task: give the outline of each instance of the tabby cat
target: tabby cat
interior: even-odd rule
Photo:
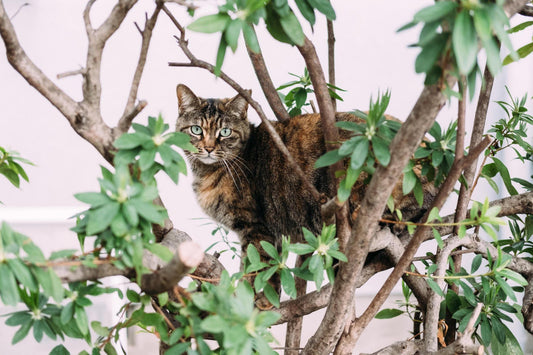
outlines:
[[[251,242],[262,252],[259,242],[264,240],[279,246],[282,235],[290,236],[293,242],[301,240],[301,228],[305,227],[317,235],[322,230],[322,223],[320,206],[299,178],[292,170],[284,156],[274,144],[264,125],[255,126],[247,120],[247,101],[240,95],[227,99],[205,99],[197,97],[187,86],[181,84],[177,86],[179,108],[176,130],[188,134],[198,152],[186,152],[194,177],[193,187],[200,205],[209,216],[238,234],[243,252]],[[330,189],[329,175],[326,168],[314,169],[314,162],[326,152],[319,114],[304,114],[282,122],[272,121],[273,125],[294,158],[317,190],[331,197],[336,193]],[[411,196],[401,195],[401,184],[397,184],[393,196],[397,196],[395,205],[406,215],[413,217],[420,214],[421,210]],[[361,178],[354,188],[350,204],[351,211],[356,213],[360,200],[364,194],[364,184]],[[362,121],[356,116],[346,113],[337,113],[337,121]],[[427,207],[433,195],[428,193],[423,207]],[[340,132],[345,140],[349,132]]]

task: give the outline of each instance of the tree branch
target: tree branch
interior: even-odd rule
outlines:
[[[267,100],[275,115],[279,121],[286,121],[290,119],[290,117],[281,100],[278,94],[270,76],[261,51],[257,53],[253,52],[248,45],[246,45],[247,51],[260,85]]]
[[[180,246],[171,261],[166,265],[160,269],[150,274],[146,274],[142,276],[141,285],[141,289],[150,295],[154,296],[172,289],[192,268],[196,267],[202,262],[204,254],[199,246],[193,242],[187,241],[180,244]]]
[[[330,85],[336,86],[335,63],[335,40],[336,42],[334,31],[333,21],[327,19],[327,25],[328,41],[327,39],[328,47],[328,80]],[[335,98],[331,98],[334,110],[336,111],[336,102]]]
[[[174,229],[166,235],[161,244],[167,247],[175,256],[170,263],[166,263],[146,250],[143,259],[143,265],[150,270],[156,270],[151,274],[143,275],[141,288],[150,294],[157,294],[170,289],[192,268],[196,267],[192,275],[204,278],[219,278],[224,268],[220,262],[213,256],[209,254],[204,254],[186,233]],[[90,267],[83,265],[75,265],[71,262],[55,262],[47,265],[53,268],[56,273],[64,283],[92,280],[96,280],[111,276],[124,276],[130,278],[134,277],[134,269],[120,269],[113,265],[110,260],[105,259],[98,262],[96,267]]]
[[[424,338],[425,350],[429,352],[434,352],[438,350],[438,333],[440,305],[443,297],[433,291],[430,291],[430,297],[429,297],[424,319]],[[441,277],[445,275],[448,265],[448,259],[452,251],[458,247],[467,244],[468,238],[461,239],[455,236],[449,238],[444,241],[444,246],[437,251],[437,257],[436,262],[437,268],[434,274],[438,287],[442,290],[445,284],[445,280]]]
[[[377,227],[377,221],[381,218],[386,202],[404,167],[422,139],[426,131],[430,128],[446,99],[438,85],[424,88],[412,111],[390,145],[391,161],[387,167],[378,167],[368,187],[345,252],[348,258],[348,263],[341,263],[329,306],[324,318],[316,333],[309,341],[303,353],[308,354],[325,354],[331,350],[340,336],[346,320],[347,312],[353,299],[355,282],[362,268],[367,255],[371,237],[375,234]],[[403,274],[403,270],[398,274],[398,279]]]

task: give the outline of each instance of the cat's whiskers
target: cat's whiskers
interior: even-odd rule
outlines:
[[[247,171],[248,173],[253,174],[251,170],[247,165],[245,160],[243,158],[236,154],[227,152],[226,154],[231,161],[234,162],[241,171],[246,178],[247,178],[247,173],[243,170],[243,166]]]
[[[236,171],[232,170],[232,168],[228,161],[224,159],[221,159],[220,162],[223,163],[223,164],[231,178],[239,194],[242,194],[242,192],[239,185],[242,183],[240,179],[239,175]],[[234,176],[233,172],[235,172],[235,175],[237,175],[237,180],[238,178],[239,182],[238,184]]]

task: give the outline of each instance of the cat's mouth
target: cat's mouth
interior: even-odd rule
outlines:
[[[218,163],[220,159],[214,156],[210,153],[208,153],[206,154],[196,155],[196,158],[201,162],[207,165]]]

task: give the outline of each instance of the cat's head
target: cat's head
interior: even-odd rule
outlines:
[[[221,164],[225,160],[232,160],[238,157],[245,146],[250,134],[250,126],[247,116],[247,110],[248,104],[242,96],[238,95],[232,98],[224,99],[205,99],[197,97],[187,86],[180,83],[177,87],[177,95],[179,107],[179,116],[176,123],[176,131],[188,134],[191,138],[191,142],[199,151],[195,153],[188,152],[191,159],[200,161],[205,164]]]

